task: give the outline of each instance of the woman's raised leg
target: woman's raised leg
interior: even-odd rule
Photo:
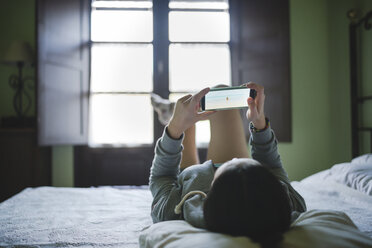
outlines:
[[[186,168],[192,165],[198,164],[200,163],[199,156],[197,150],[195,138],[195,124],[188,129],[186,131],[185,130],[183,143],[184,149],[182,153],[182,157],[180,166],[181,170]]]
[[[219,111],[210,117],[211,137],[207,155],[207,159],[211,159],[215,163],[223,163],[234,158],[248,158],[249,156],[248,149],[243,126],[239,110],[235,109],[231,110],[227,110]]]

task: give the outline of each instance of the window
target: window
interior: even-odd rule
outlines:
[[[89,141],[91,145],[103,144],[120,145],[124,143],[130,145],[153,144],[153,113],[150,103],[150,94],[153,88],[153,19],[152,2],[148,1],[93,1],[91,17],[91,37],[92,41],[91,54],[91,73],[90,122]]]
[[[117,1],[83,0],[76,1],[42,0],[37,3],[37,67],[38,141],[40,145],[74,145],[74,173],[76,186],[85,187],[103,185],[142,185],[148,183],[149,172],[153,155],[153,141],[161,135],[163,127],[157,120],[150,105],[149,93],[154,92],[164,97],[175,97],[179,94],[200,89],[203,84],[210,80],[209,84],[226,83],[222,77],[214,77],[221,71],[219,67],[211,73],[203,75],[198,73],[209,69],[194,65],[200,62],[201,66],[209,66],[208,61],[202,60],[202,53],[228,58],[224,63],[230,64],[225,75],[231,74],[233,85],[251,80],[264,83],[266,94],[270,95],[265,104],[265,112],[270,118],[279,142],[291,142],[291,125],[289,39],[289,0],[236,0],[227,2],[222,0],[158,1],[152,2],[148,0]],[[108,148],[91,148],[87,146],[89,118],[92,122],[90,132],[95,119],[98,130],[96,139],[89,138],[100,146],[105,144],[122,146],[132,144],[136,147]],[[228,31],[214,36],[213,28],[208,21],[194,25],[203,12],[211,19],[212,24],[216,22],[215,16],[223,16],[231,25],[218,24],[221,30]],[[144,134],[132,131],[137,135],[131,140],[125,131],[131,129],[135,123],[145,125]],[[88,118],[88,101],[97,110]],[[111,13],[105,23],[97,24],[101,17],[107,13]],[[170,23],[170,20],[182,20],[186,16],[190,17],[186,23]],[[206,155],[206,149],[198,149],[202,162]],[[188,58],[191,62],[180,60],[177,68],[177,56]],[[189,65],[194,71],[182,71],[184,64]],[[189,81],[183,84],[176,80],[185,78]],[[133,108],[145,113],[136,115]],[[94,74],[91,83],[89,76],[91,70]],[[149,118],[139,122],[132,121],[140,118]],[[117,13],[127,13],[127,15],[118,17]],[[102,58],[92,65],[100,54]],[[102,25],[99,29],[93,30],[96,25]],[[139,65],[141,74],[136,71],[138,67],[133,65]],[[98,66],[99,70],[93,70],[92,66]],[[106,119],[111,116],[120,120]],[[92,13],[97,14],[92,21]],[[100,36],[97,30],[106,35]],[[194,78],[203,80],[194,82]],[[203,78],[206,75],[214,78]]]
[[[218,84],[224,84],[231,85],[231,73],[230,50],[228,42],[230,41],[230,20],[227,1],[184,1],[170,0],[169,5],[169,81],[170,99],[175,100],[186,93],[196,91],[205,87],[211,87]],[[204,145],[208,143],[210,138],[209,121],[197,122],[196,135],[196,139],[197,143]]]
[[[150,93],[154,91],[159,94],[175,101],[182,95],[221,83],[231,85],[231,67],[229,43],[230,39],[230,26],[229,7],[227,1],[171,1],[158,12],[153,10],[153,5],[151,1],[106,1],[96,0],[92,2],[91,23],[91,77],[90,100],[90,124],[89,145],[94,146],[106,145],[115,146],[131,146],[152,145],[154,141],[154,116],[150,101]],[[206,144],[209,140],[209,124],[207,120],[197,124],[197,143]],[[153,19],[164,19],[163,12],[168,15],[166,28]],[[161,79],[153,75],[157,73],[169,73]],[[154,57],[154,51],[163,51],[161,55]],[[154,29],[160,31],[154,36]]]

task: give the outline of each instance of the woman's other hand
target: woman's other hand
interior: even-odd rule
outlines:
[[[244,85],[247,86],[245,87],[256,90],[257,93],[255,99],[251,97],[248,98],[247,101],[249,107],[246,114],[248,120],[252,122],[255,128],[259,129],[263,129],[266,127],[266,123],[264,111],[264,104],[265,98],[264,91],[264,87],[255,83],[251,82],[248,83]]]
[[[206,88],[193,95],[189,94],[179,99],[176,104],[175,109],[168,126],[168,133],[172,138],[177,139],[181,136],[183,132],[199,121],[207,119],[211,114],[215,113],[215,111],[209,111],[199,112],[200,104],[200,100],[209,92],[210,88]]]

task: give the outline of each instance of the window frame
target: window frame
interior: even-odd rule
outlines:
[[[170,41],[169,32],[169,18],[170,12],[225,12],[229,13],[229,8],[225,9],[213,8],[169,8],[169,1],[160,1],[152,4],[152,8],[141,8],[143,7],[133,8],[122,7],[120,8],[111,8],[97,7],[91,9],[100,10],[123,10],[127,11],[148,10],[152,10],[153,20],[153,40],[148,42],[124,41],[93,41],[91,38],[91,47],[96,44],[151,44],[153,47],[153,92],[161,96],[166,99],[168,99],[170,94],[187,94],[191,92],[183,91],[170,91],[169,64],[169,54],[171,45],[175,45],[179,44],[184,45],[227,45],[229,49],[230,59],[230,82],[232,85],[231,50],[231,38],[227,41]],[[154,112],[153,135],[154,138],[152,144],[148,143],[138,144],[128,144],[122,143],[118,145],[116,144],[97,143],[97,144],[90,143],[90,137],[91,133],[89,133],[88,142],[89,146],[93,148],[102,147],[115,147],[134,148],[147,147],[152,146],[161,135],[163,131],[163,126],[157,121],[158,117],[156,112]],[[152,92],[132,91],[92,91],[90,88],[89,93],[90,96],[103,94],[106,95],[135,95],[147,95]],[[207,147],[207,144],[200,144],[201,148]]]

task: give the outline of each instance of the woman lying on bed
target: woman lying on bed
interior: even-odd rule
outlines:
[[[252,159],[248,158],[248,154],[243,127],[238,109],[213,112],[199,112],[199,103],[202,97],[209,92],[209,88],[204,89],[194,95],[186,95],[177,101],[173,114],[161,137],[157,142],[150,177],[150,189],[154,198],[151,213],[154,223],[162,221],[183,219],[196,227],[205,228],[211,231],[229,234],[235,236],[246,236],[259,243],[264,247],[274,247],[278,245],[284,232],[288,230],[291,223],[300,213],[307,209],[304,200],[292,187],[286,173],[283,168],[277,149],[277,141],[268,121],[264,114],[264,87],[254,83],[247,83],[246,87],[257,90],[257,95],[255,99],[251,98],[247,99],[249,107],[246,114],[250,124],[251,137],[250,142]],[[208,160],[200,165],[195,143],[195,122],[209,118],[211,127],[211,137],[207,156]]]

